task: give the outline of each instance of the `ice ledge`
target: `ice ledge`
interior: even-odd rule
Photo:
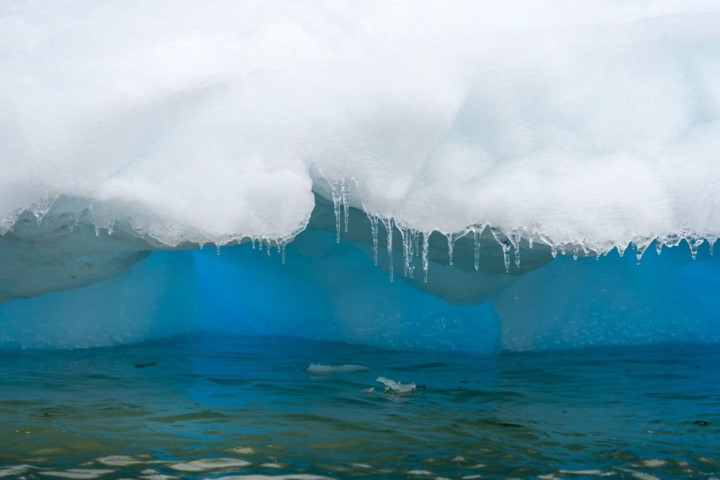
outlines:
[[[286,245],[305,230],[334,231],[338,242],[347,241],[363,245],[375,264],[386,271],[390,282],[399,276],[406,282],[455,304],[475,304],[493,296],[512,282],[512,278],[542,267],[559,254],[575,257],[605,256],[615,250],[622,256],[629,247],[639,262],[649,246],[654,245],[659,255],[663,249],[687,245],[694,260],[700,246],[707,242],[711,255],[717,235],[692,233],[680,229],[674,233],[636,238],[628,244],[598,246],[587,240],[564,240],[556,243],[535,227],[506,229],[477,223],[459,232],[421,231],[404,226],[393,218],[369,213],[351,206],[348,183],[337,181],[321,192],[331,198],[315,194],[315,208],[305,225],[289,237],[236,236],[210,237],[190,227],[156,220],[147,215],[134,217],[108,205],[76,197],[62,196],[24,210],[5,222],[0,240],[0,261],[4,280],[0,289],[0,302],[84,286],[120,274],[153,251],[195,249],[210,245],[217,249],[249,242],[261,249],[278,252],[284,260]]]

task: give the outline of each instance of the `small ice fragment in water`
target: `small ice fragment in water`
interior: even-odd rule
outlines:
[[[385,389],[383,390],[387,393],[398,394],[405,394],[414,393],[416,389],[416,384],[413,382],[408,384],[404,384],[381,376],[377,378],[377,381],[385,385]]]
[[[373,395],[374,391],[375,391],[375,387],[370,387],[362,390],[367,396]]]
[[[311,363],[306,369],[307,372],[313,374],[347,373],[359,372],[364,371],[368,371],[369,367],[361,365],[348,364],[338,365],[325,365],[321,364]]]

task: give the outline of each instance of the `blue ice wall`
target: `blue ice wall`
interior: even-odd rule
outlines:
[[[693,261],[686,245],[670,249],[665,248],[659,256],[652,245],[638,265],[633,251],[620,258],[616,251],[599,259],[580,259],[576,261],[568,257],[559,257],[542,268],[527,273],[493,300],[503,325],[503,347],[512,350],[530,350],[623,344],[627,345],[672,342],[720,342],[720,258],[711,256],[706,246],[700,249],[697,260]]]
[[[194,329],[198,318],[195,300],[195,266],[191,252],[157,252],[118,276],[84,287],[4,303],[0,303],[0,348],[78,348],[111,345],[143,341],[147,339],[163,337]]]
[[[500,350],[540,350],[598,345],[720,341],[720,259],[702,248],[694,262],[685,246],[664,250],[661,256],[650,250],[638,266],[632,254],[573,260],[562,256],[542,267],[519,276],[486,303],[456,306],[405,281],[399,274],[392,283],[386,270],[374,265],[367,245],[344,240],[338,244],[332,231],[307,230],[288,246],[284,265],[278,252],[254,249],[249,244],[222,248],[219,254],[213,249],[155,253],[120,275],[89,286],[0,304],[0,347],[89,347],[134,342],[186,332],[205,331],[239,334],[288,336],[366,344],[399,349],[414,348],[490,353]]]
[[[432,294],[415,288],[401,280],[390,282],[387,272],[375,266],[364,246],[344,241],[338,244],[334,233],[310,230],[304,233],[287,248],[285,265],[276,252],[268,257],[264,251],[255,251],[247,246],[223,249],[220,255],[209,249],[194,253],[198,283],[197,293],[203,317],[208,328],[244,333],[270,335],[291,335],[314,339],[354,342],[393,348],[425,348],[489,353],[499,348],[500,326],[493,308],[487,303],[471,306],[454,306]]]

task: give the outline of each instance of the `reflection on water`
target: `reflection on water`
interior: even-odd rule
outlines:
[[[188,337],[129,347],[60,352],[34,351],[0,353],[0,477],[49,478],[262,478],[266,476],[302,479],[322,477],[423,478],[617,478],[709,478],[720,473],[720,354],[716,346],[664,346],[555,353],[505,355],[491,358],[449,353],[403,352],[339,344],[283,339],[235,337]],[[417,386],[412,394],[384,394],[380,376]],[[307,369],[311,363],[366,368]]]

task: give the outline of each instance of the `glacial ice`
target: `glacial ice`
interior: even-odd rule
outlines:
[[[710,255],[720,231],[720,8],[715,0],[629,2],[550,0],[539,4],[529,1],[319,2],[140,2],[111,5],[82,0],[47,5],[7,0],[0,11],[0,346],[59,347],[107,345],[196,330],[217,330],[362,342],[389,347],[455,349],[484,352],[621,343],[718,340],[718,260]]]

